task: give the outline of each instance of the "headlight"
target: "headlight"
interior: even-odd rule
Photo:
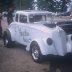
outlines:
[[[51,38],[48,38],[47,40],[47,44],[50,45],[52,45],[53,41]]]

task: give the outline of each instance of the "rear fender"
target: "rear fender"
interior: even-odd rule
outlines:
[[[6,29],[5,33],[6,32],[8,34],[10,34],[11,40],[14,41],[15,39],[14,38],[15,34],[14,36],[14,31],[11,29]]]

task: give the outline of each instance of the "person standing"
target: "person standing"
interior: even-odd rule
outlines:
[[[9,8],[8,15],[7,13],[7,18],[8,26],[13,20],[13,12],[12,8]]]

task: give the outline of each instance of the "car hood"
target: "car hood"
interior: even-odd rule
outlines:
[[[48,21],[42,21],[38,22],[35,22],[32,24],[37,25],[35,24],[39,25],[43,25],[50,28],[55,28],[56,26],[56,24],[55,23],[51,23]]]
[[[39,23],[34,23],[36,24],[30,24],[29,26],[35,29],[39,30],[43,32],[49,33],[50,32],[60,29],[60,27],[55,25],[55,24],[41,23],[43,24]]]

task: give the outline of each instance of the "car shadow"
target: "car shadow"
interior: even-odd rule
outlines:
[[[45,64],[49,66],[49,70],[47,69],[43,69],[44,72],[72,72],[72,54],[70,54],[66,55],[67,56],[60,58],[62,57],[55,57],[51,58],[53,57],[47,58],[45,56],[45,59],[43,63],[41,64]],[[22,49],[26,51],[26,48],[25,50],[26,46],[25,46],[17,43],[16,42],[12,48],[14,49],[18,48],[16,49]]]
[[[69,56],[66,56],[62,58],[54,59],[49,61],[50,63],[50,67],[49,72],[72,72],[72,55],[67,55]]]
[[[12,46],[12,47],[9,48],[12,49],[10,48],[14,49],[22,49],[26,51],[26,46],[25,45],[21,45],[21,44],[15,42]]]

